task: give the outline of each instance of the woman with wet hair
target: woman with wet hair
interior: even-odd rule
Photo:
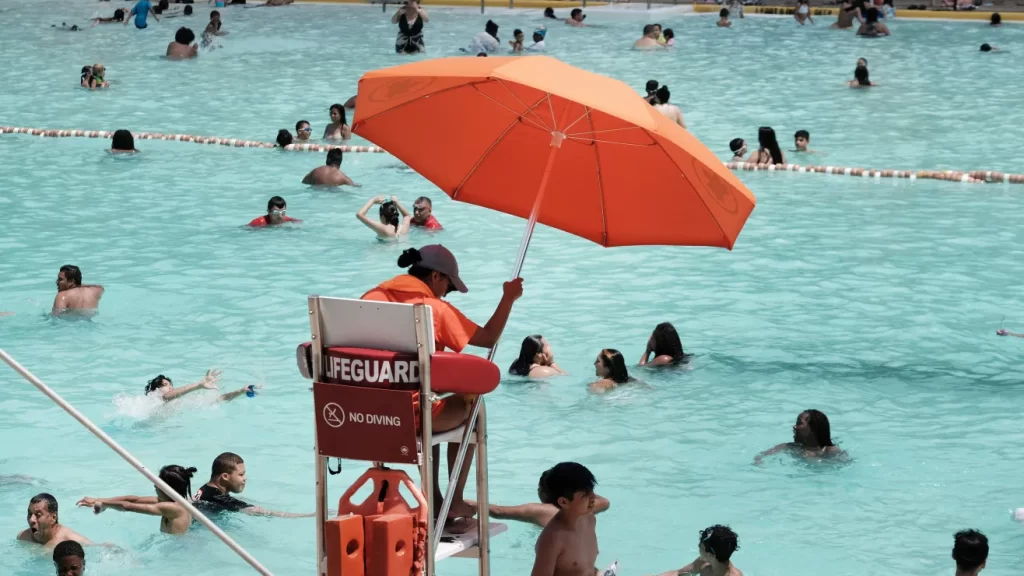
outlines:
[[[693,355],[684,353],[681,341],[673,325],[666,321],[657,325],[648,340],[645,351],[638,364],[643,365],[658,366],[684,364],[688,363]]]
[[[330,106],[329,111],[331,122],[325,128],[323,139],[346,140],[351,139],[351,130],[347,122],[347,117],[345,107],[337,103]]]
[[[127,130],[122,129],[115,131],[112,138],[111,151],[116,153],[127,152],[133,153],[138,151],[134,146],[134,138],[131,132]]]
[[[831,440],[830,423],[828,417],[821,411],[814,409],[808,409],[798,415],[796,423],[793,427],[793,441],[780,444],[757,455],[754,460],[755,464],[760,463],[764,457],[787,451],[796,456],[800,456],[804,458],[822,458],[846,454]]]
[[[591,391],[600,392],[610,390],[626,383],[635,382],[635,379],[629,376],[623,355],[616,349],[603,349],[595,361],[595,375],[600,379],[590,385]]]
[[[527,376],[531,378],[542,378],[564,374],[554,361],[553,352],[549,343],[540,335],[530,335],[523,340],[519,356],[512,364],[509,369],[510,374],[518,376]]]
[[[758,133],[759,149],[752,153],[746,162],[761,165],[774,165],[785,164],[785,157],[778,144],[775,132],[771,127],[760,127]]]
[[[76,505],[84,507],[92,507],[97,514],[110,509],[161,517],[160,532],[170,534],[183,534],[187,532],[192,523],[192,515],[185,507],[175,501],[158,487],[156,487],[157,496],[122,496],[104,499],[88,497],[81,499]],[[179,465],[167,465],[160,470],[159,478],[184,499],[189,500],[191,496],[191,480],[197,469],[193,467],[186,468]]]
[[[379,240],[395,239],[407,235],[412,217],[408,210],[400,203],[396,197],[392,196],[389,202],[383,195],[372,198],[357,212],[356,217],[364,224],[376,232]],[[374,221],[367,216],[369,210],[374,204],[379,204],[379,221]]]

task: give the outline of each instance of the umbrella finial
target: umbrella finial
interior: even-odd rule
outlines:
[[[557,131],[552,131],[552,137],[550,145],[551,147],[560,148],[562,143],[566,136],[563,132]]]

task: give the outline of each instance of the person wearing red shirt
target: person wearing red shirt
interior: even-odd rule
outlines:
[[[266,215],[254,219],[247,225],[251,227],[259,227],[274,226],[289,222],[301,222],[301,220],[289,217],[286,214],[287,205],[284,199],[278,196],[274,196],[268,202]]]
[[[413,206],[413,217],[411,221],[411,225],[422,227],[428,230],[441,230],[442,226],[432,214],[432,202],[428,197],[422,196],[417,198]]]

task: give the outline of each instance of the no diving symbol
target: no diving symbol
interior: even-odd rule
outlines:
[[[345,413],[341,406],[333,402],[325,405],[322,414],[326,423],[333,428],[339,428],[345,424]]]

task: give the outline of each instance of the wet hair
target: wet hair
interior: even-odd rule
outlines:
[[[481,52],[477,54],[477,57],[486,57],[488,56],[485,52]]]
[[[285,129],[281,129],[278,133],[276,139],[277,145],[282,148],[283,148],[293,143],[293,137],[289,131]]]
[[[117,8],[119,9],[116,9],[113,16],[114,20],[119,22],[124,20],[125,14],[125,10],[121,8]]]
[[[869,74],[868,70],[866,66],[857,66],[854,75],[856,80],[859,85],[863,85],[870,86],[871,82],[869,78]]]
[[[384,222],[395,227],[396,232],[398,231],[401,220],[399,211],[395,203],[391,201],[386,201],[381,204],[379,210],[379,216]]]
[[[759,127],[758,138],[760,147],[766,150],[771,154],[773,164],[781,164],[783,160],[782,154],[778,144],[774,130],[770,127]]]
[[[879,16],[879,12],[877,8],[871,7],[866,10],[864,15],[866,23],[872,24],[877,23]]]
[[[194,32],[190,29],[186,27],[181,27],[176,31],[175,38],[175,42],[180,44],[189,45],[195,40],[195,36]]]
[[[121,129],[114,132],[112,139],[111,149],[121,151],[131,151],[135,150],[134,143],[134,138],[131,132],[127,130]]]
[[[515,36],[522,35],[523,33],[524,32],[520,29],[514,29],[513,34]]]
[[[600,358],[603,366],[609,370],[608,378],[619,384],[629,382],[631,379],[628,373],[623,355],[618,350],[612,349],[603,349],[600,354]]]
[[[66,280],[74,282],[75,286],[80,286],[82,281],[82,276],[80,268],[74,265],[62,265],[59,270],[59,272],[63,272]]]
[[[794,135],[794,139],[800,138],[804,138],[804,139],[809,141],[809,132],[805,130],[797,130]]]
[[[304,124],[309,125],[309,122],[305,120],[301,120],[296,123],[295,128],[297,132],[299,131],[300,127]]]
[[[424,203],[432,207],[432,202],[429,197],[423,196],[419,196],[414,202],[414,204],[420,203]]]
[[[76,557],[81,558],[84,563],[85,557],[85,553],[83,548],[80,543],[72,540],[65,540],[56,545],[53,554],[53,560],[55,563],[66,557]]]
[[[280,209],[286,207],[286,201],[282,197],[278,196],[274,196],[268,200],[267,207],[268,214],[272,209]]]
[[[980,51],[987,52],[993,51],[991,45],[985,43],[980,46]]]
[[[185,468],[179,465],[167,465],[162,468],[159,473],[159,478],[169,485],[173,490],[186,499],[190,499],[191,489],[191,479],[198,470],[194,467]]]
[[[340,167],[343,157],[343,153],[342,149],[338,148],[333,148],[328,151],[326,159],[326,165],[330,166],[332,165]]]
[[[41,493],[32,497],[29,503],[29,507],[39,503],[45,503],[47,511],[54,516],[56,521],[58,514],[58,503],[55,497],[48,493]]]
[[[976,530],[970,529],[957,532],[954,536],[954,546],[952,552],[952,556],[959,570],[966,571],[975,571],[986,562],[989,551],[988,540],[984,534]]]
[[[734,154],[739,152],[743,147],[745,145],[745,141],[741,138],[736,138],[731,140],[729,144],[730,149]]]
[[[659,86],[659,81],[651,79],[647,81],[645,85],[645,89],[648,95],[649,96],[654,94],[658,90]]]
[[[658,88],[656,92],[656,96],[660,104],[668,104],[670,96],[670,92],[667,85],[663,85]]]
[[[666,40],[673,39],[674,37],[674,31],[670,28],[666,28],[663,32],[663,36],[664,36]]]
[[[499,26],[491,20],[488,20],[485,26],[485,31],[492,36],[496,37],[498,32]]]
[[[714,525],[701,531],[699,542],[720,563],[727,564],[732,554],[739,548],[737,534],[727,526],[721,525]]]
[[[546,18],[550,18],[554,19],[557,18],[552,7],[546,7],[544,10],[544,15]]]
[[[191,16],[193,13],[193,7],[190,5],[186,5],[183,14],[186,16]]]
[[[169,9],[169,0],[159,0],[158,5],[157,7],[161,10],[165,10]]]
[[[145,394],[149,394],[160,389],[164,385],[164,381],[171,383],[171,379],[167,377],[161,374],[148,381],[145,390]]]
[[[998,13],[993,13],[990,19],[990,23],[994,25],[1002,23],[1001,22],[1001,15]]]
[[[728,18],[729,14],[730,14],[728,9],[726,8],[722,8],[719,14],[721,19],[722,18]]]
[[[654,342],[653,352],[655,356],[659,356],[666,355],[672,357],[674,362],[688,362],[692,355],[684,353],[681,341],[676,330],[672,324],[667,322],[664,322],[657,325],[652,334],[652,338]]]
[[[650,24],[648,24],[643,27],[643,35],[646,36],[654,31],[654,25]]]
[[[562,462],[547,470],[541,475],[538,486],[538,495],[541,502],[559,507],[558,502],[560,498],[573,499],[576,493],[581,492],[588,494],[592,494],[597,484],[596,480],[591,471],[581,464],[573,462]]]
[[[814,409],[808,409],[802,413],[809,415],[808,424],[812,434],[813,434],[817,443],[821,447],[825,447],[834,446],[830,433],[830,423],[826,415],[821,411]]]
[[[347,117],[345,109],[343,105],[335,103],[329,107],[329,111],[338,110],[340,118],[340,123],[343,125],[347,125]]]
[[[244,463],[243,459],[235,453],[226,452],[217,456],[213,462],[211,470],[211,478],[214,479],[223,474],[231,474],[240,465]]]
[[[575,8],[571,10],[570,15],[571,18],[574,18],[582,13],[582,9],[578,8]]]
[[[220,12],[217,10],[213,10],[212,12],[211,10],[210,17],[212,21],[213,16],[220,16]]]
[[[509,373],[518,376],[528,376],[534,361],[535,356],[543,350],[543,343],[542,336],[538,334],[528,336],[523,340],[518,358],[512,363],[509,369]]]
[[[83,66],[81,70],[81,74],[83,77],[87,75],[92,74],[92,66],[86,65],[87,66]]]

